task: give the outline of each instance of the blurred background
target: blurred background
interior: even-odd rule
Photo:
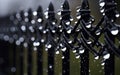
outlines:
[[[32,10],[36,10],[40,4],[42,6],[44,11],[46,10],[50,2],[52,1],[54,5],[56,11],[54,12],[57,12],[61,5],[64,1],[65,0],[0,0],[0,26],[3,25],[7,24],[7,19],[10,19],[6,16],[8,16],[13,13],[16,12],[18,12],[22,10],[26,11],[30,8],[32,8]],[[10,57],[8,56],[12,56],[12,51],[10,51],[12,46],[6,42],[2,41],[0,41],[0,75],[12,75],[14,74],[9,74],[9,68],[12,66],[8,66],[11,64],[9,62],[8,64]],[[102,60],[94,60],[94,57],[91,53],[90,55],[90,75],[104,75],[104,73],[103,66],[101,66],[101,62],[100,61]],[[77,66],[80,66],[80,61],[79,59],[75,59],[75,55],[71,52],[70,57],[70,75],[81,75],[79,74],[80,72],[80,68]],[[101,17],[101,15],[99,11],[99,0],[89,0],[90,5],[91,13],[95,18],[96,20],[95,24],[98,23],[98,22]],[[81,5],[81,0],[68,0],[70,4],[71,10],[71,12],[74,19],[76,16],[76,7]],[[56,57],[55,60],[56,60],[55,63],[57,66],[55,67],[56,71],[55,70],[55,75],[61,75],[61,66],[60,68],[61,64],[61,55],[57,55],[59,56],[54,56]],[[117,57],[115,57],[115,75],[120,75],[120,59]],[[43,66],[44,64],[43,74],[46,75],[47,75],[46,71],[47,67],[46,68],[47,62],[47,55],[46,57],[47,53],[46,52],[42,52],[44,53],[43,59],[44,58],[43,62],[44,62]],[[120,0],[116,0],[118,4],[118,9],[120,13]],[[117,22],[118,23],[120,24],[120,19],[118,19]],[[14,71],[14,68],[10,69],[10,70]],[[33,71],[33,75],[34,75],[35,71],[34,69]],[[27,75],[25,72],[24,75]],[[20,75],[19,73],[16,75]],[[28,64],[23,63],[26,65]]]

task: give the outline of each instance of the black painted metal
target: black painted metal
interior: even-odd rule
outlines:
[[[62,51],[62,75],[70,75],[70,50],[72,50],[74,54],[75,53],[77,60],[79,57],[81,61],[80,64],[81,66],[80,71],[81,75],[89,75],[89,52],[90,52],[94,55],[96,59],[103,58],[102,65],[104,65],[104,69],[105,75],[115,75],[115,56],[116,56],[120,57],[120,49],[119,51],[120,46],[119,42],[120,41],[120,35],[119,30],[120,32],[120,26],[115,23],[116,19],[120,16],[116,9],[116,5],[115,0],[100,0],[99,3],[100,7],[100,11],[102,15],[102,17],[98,23],[97,25],[93,25],[95,19],[91,16],[90,12],[89,4],[88,0],[82,0],[82,2],[81,6],[77,8],[77,19],[78,19],[74,26],[72,24],[73,18],[72,20],[71,13],[69,3],[67,0],[65,0],[63,4],[62,5],[61,9],[58,14],[60,15],[60,20],[58,23],[55,14],[54,7],[51,1],[50,5],[47,10],[44,14],[45,14],[45,19],[43,18],[43,14],[42,7],[39,7],[37,11],[32,11],[31,9],[26,12],[22,11],[12,15],[11,20],[13,21],[13,25],[11,24],[7,27],[1,27],[0,34],[0,39],[3,40],[8,41],[8,36],[14,39],[13,42],[9,41],[11,43],[15,42],[17,46],[27,47],[28,49],[28,75],[32,75],[32,50],[36,50],[36,49],[33,48],[37,48],[37,75],[42,75],[43,73],[43,58],[42,60],[44,46],[45,46],[45,50],[48,51],[48,75],[54,75],[55,68],[54,70],[55,63],[54,65],[55,54],[59,54],[60,51]],[[16,60],[16,54],[15,56],[16,50],[14,49],[13,54],[14,55],[13,60],[14,60],[13,69],[17,68],[15,62],[16,64],[15,58]],[[24,57],[20,56],[21,66],[23,66],[23,61],[22,63],[23,58]],[[23,67],[21,67],[21,75],[23,74]],[[118,42],[117,40],[118,45],[116,45],[115,39],[119,40]],[[11,30],[11,26],[13,26],[15,30]],[[104,42],[101,42],[101,36],[104,40]],[[22,42],[21,38],[25,38]],[[23,53],[22,49],[19,53]],[[94,48],[97,47],[98,49]]]

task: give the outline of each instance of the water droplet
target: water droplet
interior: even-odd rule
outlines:
[[[16,68],[14,67],[12,67],[11,70],[11,72],[16,72]]]
[[[35,20],[31,20],[31,23],[34,24],[35,24]]]
[[[39,26],[39,30],[42,30],[43,28],[43,26]]]
[[[27,17],[28,16],[28,12],[24,12],[24,16]]]
[[[114,15],[118,18],[120,15],[120,14],[118,14]]]
[[[52,65],[49,65],[50,70],[52,67]]]
[[[111,29],[111,34],[113,35],[117,35],[119,32],[118,28],[115,27]]]
[[[101,65],[104,66],[105,64],[105,62],[102,62]]]
[[[93,42],[89,40],[88,39],[87,44],[91,44]]]
[[[68,21],[64,24],[69,25],[70,25],[70,21]]]
[[[78,52],[81,54],[82,54],[86,51],[83,49]]]
[[[104,55],[103,58],[105,59],[109,59],[110,58],[110,54],[108,53]]]
[[[64,46],[61,50],[64,52],[67,50],[66,46],[65,48]]]
[[[75,19],[71,18],[70,17],[70,21],[73,21]]]
[[[28,44],[26,42],[22,45],[26,48],[28,47]]]
[[[46,30],[44,30],[43,33],[46,34]]]
[[[60,29],[60,32],[64,31],[62,30],[64,29]]]
[[[47,10],[44,14],[44,15],[48,15],[48,11]]]
[[[49,49],[53,46],[50,44],[48,44],[47,47]]]
[[[55,33],[57,31],[53,30],[52,29],[52,33]]]
[[[74,50],[73,49],[73,53],[76,53],[78,51]]]
[[[60,43],[60,46],[63,47],[63,45],[64,44]]]
[[[8,41],[9,40],[9,36],[7,35],[6,35],[3,37],[5,41]]]
[[[77,54],[76,59],[79,59],[80,57],[80,55],[78,55]]]
[[[92,24],[91,26],[91,23],[87,24],[86,23],[86,28],[91,28]]]
[[[34,11],[33,14],[35,17],[37,15],[37,11]]]
[[[95,56],[95,59],[98,60],[99,58],[99,56]]]
[[[48,15],[46,15],[45,18],[48,19]]]
[[[45,40],[43,39],[41,39],[41,41],[43,44]]]
[[[22,31],[26,31],[26,27],[23,25],[22,24],[21,29]]]
[[[27,18],[25,18],[24,21],[27,22],[30,20]]]
[[[103,13],[105,9],[101,9],[100,12]]]
[[[35,37],[31,37],[31,41],[34,41],[35,39]]]
[[[72,40],[68,41],[69,44],[73,43],[72,42]]]
[[[37,51],[37,47],[33,47],[33,50],[36,51]]]
[[[63,59],[66,57],[62,56],[62,60]]]
[[[59,12],[56,14],[61,15],[61,11],[57,11]]]
[[[100,2],[99,4],[102,8],[105,4],[105,2]]]
[[[69,34],[73,31],[70,29],[66,31],[68,32],[67,33]]]
[[[61,52],[57,51],[56,50],[56,54],[59,54]]]
[[[101,34],[100,30],[98,30],[94,33],[97,35],[100,35]]]
[[[33,42],[33,46],[39,46],[40,44],[40,42]]]
[[[17,44],[19,46],[21,43],[18,39],[16,42],[16,46]]]
[[[51,23],[54,25],[57,23],[53,22]]]
[[[24,42],[24,38],[22,37],[20,37],[19,40],[20,42]]]
[[[82,54],[85,52],[85,51],[82,45],[79,49],[79,53]]]
[[[42,19],[40,18],[38,18],[37,22],[41,23],[42,21]]]
[[[29,26],[29,30],[32,32],[34,32],[34,28],[31,26]]]
[[[80,19],[81,17],[81,15],[79,15],[75,18]]]
[[[81,10],[79,9],[75,10],[78,12]]]

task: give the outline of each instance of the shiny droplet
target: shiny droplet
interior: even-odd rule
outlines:
[[[88,39],[87,44],[91,44],[93,42],[89,40]]]
[[[39,30],[42,30],[43,28],[43,26],[39,26]]]
[[[80,57],[80,55],[78,55],[77,54],[76,59],[79,59]]]
[[[86,28],[91,28],[92,24],[91,26],[91,23],[90,23],[86,25]]]
[[[56,14],[61,15],[61,11],[57,11],[59,12]]]
[[[48,44],[47,47],[49,49],[53,46],[50,44]]]
[[[110,54],[108,53],[104,55],[103,58],[105,59],[109,59],[110,58]]]
[[[68,32],[67,33],[69,34],[73,31],[70,29],[66,31]]]
[[[95,56],[95,59],[98,60],[99,58],[99,56]]]
[[[69,25],[70,25],[70,21],[68,21],[64,24]]]
[[[22,31],[26,31],[26,27],[23,25],[22,24],[21,29]]]
[[[34,11],[33,14],[35,17],[37,15],[37,11]]]
[[[111,29],[111,34],[113,35],[117,35],[119,32],[118,28],[115,27]]]
[[[42,19],[40,18],[38,18],[37,22],[41,23],[42,21]]]
[[[101,9],[100,12],[103,13],[105,9]]]
[[[33,42],[33,46],[39,46],[40,44],[40,42]]]
[[[61,52],[57,51],[56,50],[56,54],[59,54]]]
[[[65,48],[64,46],[61,50],[64,52],[67,50],[66,46]]]
[[[31,41],[34,41],[35,39],[35,37],[31,37]]]
[[[79,15],[75,18],[80,19],[81,17],[81,15]]]
[[[72,40],[68,41],[69,44],[73,43],[72,42]]]
[[[41,41],[43,44],[45,40],[43,39],[41,39]]]
[[[100,2],[99,4],[102,8],[105,4],[105,2]]]
[[[74,50],[73,49],[73,53],[76,53],[78,51]]]
[[[33,50],[36,51],[37,51],[37,47],[33,47]]]
[[[102,62],[101,65],[104,66],[105,64],[105,62]]]
[[[119,14],[114,15],[118,18],[119,16],[120,18],[120,14]]]

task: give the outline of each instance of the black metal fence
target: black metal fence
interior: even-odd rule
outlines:
[[[70,51],[71,51],[75,54],[75,58],[81,60],[80,65],[80,75],[88,75],[90,74],[89,65],[90,53],[95,56],[95,60],[101,59],[101,65],[105,66],[104,67],[104,75],[115,75],[115,56],[120,57],[120,27],[116,22],[116,20],[120,15],[117,10],[117,3],[113,0],[100,0],[99,3],[100,7],[100,11],[102,15],[102,17],[98,23],[97,25],[93,25],[95,20],[91,13],[89,6],[88,0],[82,0],[82,2],[81,6],[77,7],[77,16],[76,14],[77,21],[74,21],[74,20],[71,15],[71,11],[67,0],[65,0],[61,7],[61,9],[57,14],[60,15],[60,19],[58,20],[55,15],[57,15],[54,11],[54,7],[52,3],[50,3],[48,8],[47,8],[46,12],[43,13],[41,5],[36,11],[32,11],[30,8],[27,12],[22,11],[14,14],[10,16],[10,21],[5,26],[1,25],[0,30],[0,39],[6,41],[10,43],[11,50],[10,51],[11,56],[10,69],[11,70],[9,74],[12,75],[43,75],[43,63],[43,54],[44,50],[47,51],[48,56],[46,57],[48,58],[47,63],[47,74],[50,75],[55,75],[55,55],[61,54],[62,58],[62,67],[61,74],[58,75],[70,75]],[[34,64],[38,64],[35,67]],[[74,24],[72,23],[75,22]]]

